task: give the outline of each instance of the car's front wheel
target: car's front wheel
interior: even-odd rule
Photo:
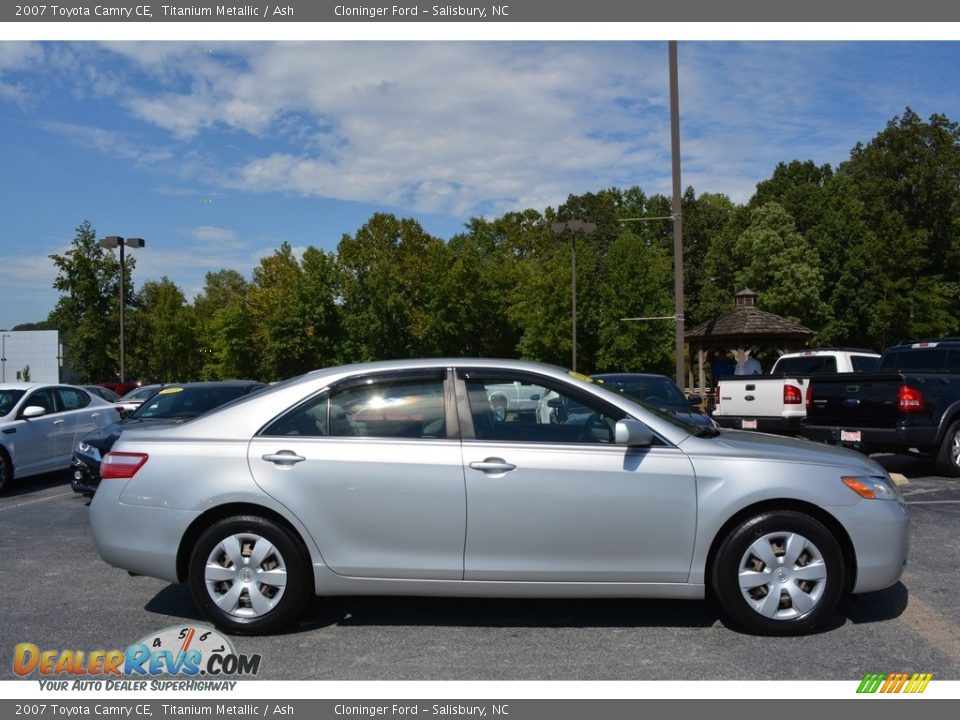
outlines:
[[[718,550],[712,570],[712,585],[720,604],[735,624],[750,632],[765,635],[796,635],[805,633],[824,620],[835,608],[845,584],[845,570],[842,552],[833,534],[819,521],[808,515],[793,511],[773,511],[759,514],[738,525],[723,541]]]
[[[263,634],[276,631],[296,620],[313,594],[309,571],[309,557],[301,542],[286,527],[257,516],[239,516],[220,520],[211,525],[199,538],[191,554],[189,564],[189,584],[194,600],[207,617],[219,628],[237,634]]]
[[[13,469],[4,451],[0,450],[0,492],[2,492],[7,485],[12,482]]]

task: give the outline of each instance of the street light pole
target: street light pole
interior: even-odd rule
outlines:
[[[571,238],[571,303],[572,343],[571,370],[577,371],[577,301],[576,278],[576,232],[582,232],[588,235],[596,230],[596,224],[579,220],[570,220],[572,221],[552,223],[552,230],[554,234],[562,234],[568,231],[572,231]]]
[[[119,360],[120,370],[119,379],[121,383],[125,382],[125,337],[124,320],[125,298],[125,247],[140,248],[145,247],[145,241],[141,238],[125,238],[118,236],[109,236],[99,241],[100,246],[108,249],[119,248],[120,272],[119,289],[120,293],[119,316],[120,329],[119,344]]]
[[[676,382],[679,388],[686,387],[684,376],[684,275],[681,206],[680,140],[677,41],[668,41],[670,89],[671,142],[673,193],[673,216],[675,317],[675,358]]]

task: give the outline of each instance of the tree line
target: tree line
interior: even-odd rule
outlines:
[[[579,371],[673,371],[674,324],[668,321],[625,322],[623,318],[673,315],[672,225],[669,220],[634,221],[672,215],[671,199],[633,187],[571,196],[557,208],[511,212],[494,219],[473,218],[448,241],[427,234],[416,220],[378,212],[353,234],[345,234],[333,253],[310,247],[298,256],[287,242],[260,262],[248,279],[232,268],[208,273],[203,291],[191,301],[169,278],[126,286],[127,376],[147,381],[232,378],[282,379],[319,367],[354,361],[430,356],[519,357],[568,366],[571,354],[571,239],[569,233],[555,233],[552,224],[576,218],[597,224],[594,231],[576,239]],[[798,160],[779,163],[746,204],[736,204],[723,194],[685,192],[682,201],[686,329],[731,311],[734,293],[745,286],[759,292],[759,307],[797,321],[817,332],[810,344],[883,348],[901,339],[957,334],[960,315],[960,127],[941,114],[924,119],[908,108],[867,143],[858,143],[839,167]],[[61,331],[67,362],[84,381],[114,379],[118,369],[119,260],[97,245],[95,230],[88,220],[79,226],[69,251],[51,257],[58,270],[59,301],[45,323],[34,325]],[[128,278],[136,260],[128,255]]]

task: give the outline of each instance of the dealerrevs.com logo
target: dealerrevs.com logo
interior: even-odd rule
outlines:
[[[890,674],[876,673],[869,673],[863,678],[856,692],[870,694],[874,693],[891,694],[901,693],[914,694],[923,693],[933,676],[931,673],[894,673]]]
[[[200,626],[174,626],[146,636],[123,650],[77,650],[43,649],[32,643],[19,643],[14,650],[13,668],[16,675],[23,677],[39,674],[41,690],[232,690],[237,683],[226,678],[255,676],[259,671],[262,656],[238,654],[231,640],[214,629]],[[160,676],[174,676],[177,680],[159,680]]]

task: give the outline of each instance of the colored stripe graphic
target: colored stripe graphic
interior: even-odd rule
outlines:
[[[863,678],[856,692],[868,694],[877,692],[886,694],[899,693],[909,693],[914,694],[923,693],[933,677],[932,673],[894,673],[890,674],[876,673],[868,673]]]

